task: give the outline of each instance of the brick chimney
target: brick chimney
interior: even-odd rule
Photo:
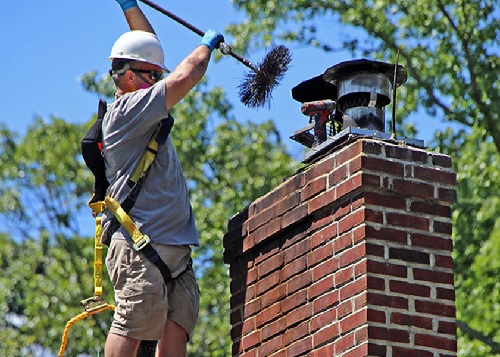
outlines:
[[[224,238],[224,260],[230,265],[231,295],[232,355],[244,357],[351,356],[455,356],[457,352],[454,284],[450,214],[455,197],[455,176],[448,156],[376,139],[358,138],[345,143],[340,148],[288,178],[271,192],[253,202],[229,221],[227,233]]]

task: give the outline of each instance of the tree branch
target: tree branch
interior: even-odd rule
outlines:
[[[474,339],[476,339],[491,347],[491,352],[496,354],[500,353],[500,344],[495,342],[491,337],[487,336],[480,332],[472,328],[466,323],[462,321],[457,319],[457,327],[465,333]]]

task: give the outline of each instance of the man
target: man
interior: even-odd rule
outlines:
[[[132,209],[128,213],[141,232],[150,237],[152,245],[168,267],[173,278],[166,287],[160,270],[140,252],[135,250],[130,237],[122,227],[112,233],[112,238],[109,244],[106,265],[115,290],[116,309],[105,347],[105,357],[121,356],[135,356],[141,340],[159,340],[157,354],[161,356],[186,356],[186,346],[197,320],[199,304],[199,290],[191,267],[190,246],[198,244],[198,238],[185,180],[172,142],[169,137],[161,146]],[[128,195],[130,188],[127,184],[160,121],[168,116],[168,111],[186,95],[202,78],[207,68],[212,51],[223,41],[222,35],[212,30],[207,31],[199,45],[167,77],[162,79],[162,71],[168,71],[164,65],[163,50],[151,26],[135,0],[116,0],[123,10],[131,31],[124,34],[115,42],[110,55],[112,62],[110,73],[116,85],[116,100],[109,105],[103,121],[103,151],[107,178],[110,184],[108,195],[120,202]],[[103,238],[109,233],[113,215],[107,209],[103,216]]]

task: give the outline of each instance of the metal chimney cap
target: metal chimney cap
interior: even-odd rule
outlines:
[[[365,59],[360,59],[356,60],[346,61],[331,67],[325,71],[322,77],[324,81],[333,85],[338,85],[338,81],[341,80],[347,76],[358,73],[381,73],[387,76],[392,80],[394,76],[394,71],[395,65],[393,64]],[[407,73],[405,69],[402,65],[398,65],[396,77],[396,86],[399,86],[407,81]]]

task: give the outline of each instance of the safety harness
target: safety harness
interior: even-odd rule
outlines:
[[[108,106],[102,98],[99,102],[97,119],[85,136],[81,143],[83,157],[86,164],[93,173],[95,178],[94,193],[88,204],[96,218],[107,208],[112,212],[114,217],[105,233],[101,239],[102,242],[109,243],[112,235],[121,225],[132,239],[134,249],[142,254],[156,265],[160,271],[166,284],[173,278],[168,267],[151,244],[149,237],[141,232],[128,214],[134,205],[160,146],[164,144],[167,139],[173,125],[174,120],[170,115],[160,122],[131,177],[127,182],[130,192],[121,204],[113,198],[106,195],[109,184],[106,177],[104,167],[104,159],[102,153],[102,122]]]

